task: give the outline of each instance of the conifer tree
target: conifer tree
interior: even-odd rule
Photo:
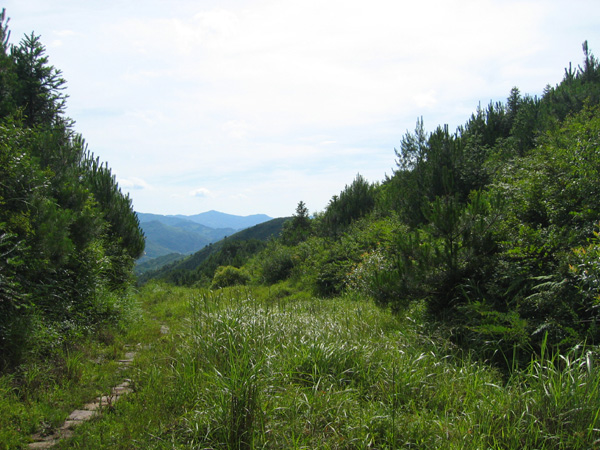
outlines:
[[[15,95],[15,99],[17,106],[23,109],[26,125],[30,127],[43,124],[48,126],[56,121],[64,111],[66,104],[66,95],[62,92],[65,88],[66,81],[62,77],[61,71],[50,65],[40,38],[32,33],[23,38],[19,45],[12,47],[11,54],[14,61],[16,75],[18,79]]]
[[[6,10],[2,9],[0,16],[0,117],[3,117],[14,110],[13,93],[15,76],[13,68],[13,61],[10,55],[10,48],[9,44],[10,32],[8,28],[9,19],[6,15]]]
[[[303,201],[300,201],[297,206],[295,214],[291,220],[285,223],[282,233],[282,242],[286,245],[295,245],[307,239],[311,232],[311,224],[308,209]]]
[[[64,115],[66,96],[64,92],[65,82],[59,70],[50,65],[41,41],[32,33],[15,46],[8,44],[8,21],[4,9],[0,15],[0,366],[17,364],[28,341],[35,338],[37,330],[47,326],[61,327],[65,323],[88,330],[105,319],[107,312],[103,297],[127,287],[131,280],[134,261],[144,251],[144,237],[129,197],[122,193],[111,170],[88,151],[83,138],[74,131],[72,121]]]

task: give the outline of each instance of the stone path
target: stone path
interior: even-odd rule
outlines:
[[[32,442],[28,445],[28,449],[49,449],[62,440],[70,438],[73,434],[73,430],[78,426],[96,416],[101,414],[103,410],[112,408],[114,404],[123,395],[133,392],[130,379],[125,379],[122,383],[112,388],[109,394],[98,397],[93,401],[85,405],[80,409],[74,410],[65,421],[60,428],[50,435],[43,435],[39,433],[31,436]],[[119,365],[119,369],[125,369],[131,365],[136,355],[135,351],[131,350],[132,346],[126,346],[129,351],[125,353],[124,359],[118,360]],[[167,335],[170,331],[169,327],[165,325],[161,325],[160,332],[163,335]]]
[[[74,410],[65,421],[60,428],[50,435],[43,436],[39,433],[31,437],[33,441],[28,446],[29,449],[48,449],[52,447],[61,440],[70,438],[73,434],[74,428],[102,413],[103,410],[112,408],[115,402],[117,402],[121,396],[132,392],[131,383],[131,379],[125,379],[122,383],[112,388],[109,394],[98,397],[93,401],[85,405],[80,409]],[[119,360],[120,368],[124,369],[130,366],[136,355],[136,351],[128,351],[123,359]]]

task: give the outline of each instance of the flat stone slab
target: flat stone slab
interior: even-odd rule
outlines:
[[[37,450],[43,450],[51,448],[59,442],[59,439],[50,439],[52,440],[47,440],[29,443],[28,445],[28,449]]]
[[[128,387],[118,386],[113,388],[112,389],[112,394],[118,397],[119,396],[123,394],[125,394],[133,392],[134,391],[130,388]],[[114,399],[115,402],[118,399]]]
[[[123,359],[118,360],[118,364],[119,363],[123,365],[128,365],[132,364],[134,359],[136,355],[136,352],[126,352]]]
[[[69,430],[79,426],[85,422],[86,421],[78,420],[66,420],[61,427],[61,431]]]
[[[120,396],[120,395],[133,392],[133,390],[130,386],[130,382],[127,380],[116,386],[111,389],[111,394],[114,396]],[[115,398],[113,398],[113,402],[114,401],[118,400]]]
[[[83,407],[84,410],[93,411],[100,409],[101,405],[99,401],[95,401],[97,402],[92,402],[85,405]]]
[[[110,405],[115,402],[116,399],[114,395],[109,395],[111,396],[103,396],[98,399],[97,399],[102,406],[106,406]]]
[[[117,362],[123,366],[128,366],[132,364],[133,363],[133,359],[122,359]],[[119,367],[119,369],[122,369],[122,367]]]
[[[72,437],[74,433],[73,431],[73,427],[70,428],[62,429],[61,430],[60,435],[60,439],[68,439]]]
[[[69,416],[67,420],[76,421],[85,421],[91,419],[96,413],[96,411],[84,410],[74,410]]]

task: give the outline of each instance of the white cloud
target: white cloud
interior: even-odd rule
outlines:
[[[126,191],[133,190],[145,190],[152,189],[150,185],[144,180],[140,178],[134,177],[127,178],[118,178],[117,182],[120,188]]]
[[[222,129],[231,137],[237,139],[241,139],[247,137],[249,133],[253,128],[252,126],[248,124],[245,120],[231,120],[222,125]]]
[[[429,91],[416,94],[414,98],[415,103],[417,107],[422,108],[430,108],[435,106],[438,101],[437,99],[437,95],[435,90],[429,90]]]
[[[168,117],[162,112],[158,110],[132,110],[126,113],[136,121],[140,121],[149,126],[161,125],[168,121]]]
[[[209,44],[222,39],[227,39],[236,35],[239,27],[239,21],[237,16],[233,12],[222,9],[217,9],[209,11],[205,11],[195,14],[193,18],[196,31],[200,37],[200,43]]]
[[[74,31],[70,29],[61,29],[63,30],[58,30],[54,31],[54,34],[60,37],[71,37],[76,36],[79,34]]]
[[[196,197],[204,198],[213,196],[211,191],[209,189],[201,187],[193,190],[189,192],[189,196]]]

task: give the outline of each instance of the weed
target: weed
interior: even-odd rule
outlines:
[[[410,320],[399,318],[354,295],[325,301],[292,293],[276,301],[264,290],[241,286],[212,291],[169,287],[166,293],[151,286],[145,314],[131,332],[152,344],[141,348],[136,359],[136,392],[114,406],[114,412],[77,430],[72,445],[81,448],[211,448],[215,449],[288,448],[360,449],[365,448],[445,448],[449,449],[510,448],[578,449],[598,447],[600,411],[600,377],[592,348],[581,347],[564,354],[544,354],[532,360],[526,370],[515,370],[509,379],[494,369],[457,351],[444,340],[425,335],[415,312]],[[171,329],[166,337],[157,332],[162,323]]]

